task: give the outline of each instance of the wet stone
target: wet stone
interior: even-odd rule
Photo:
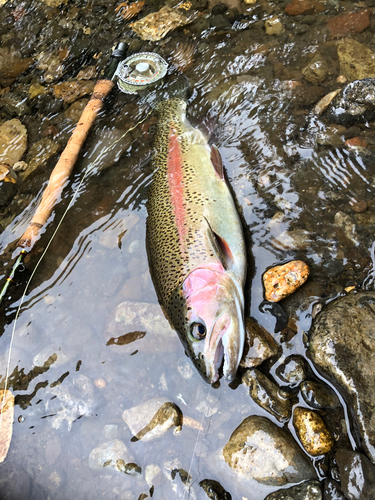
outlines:
[[[58,84],[54,86],[54,94],[55,98],[60,99],[67,103],[72,103],[81,98],[87,95],[91,95],[93,91],[95,84],[93,81],[86,81],[80,80],[82,81],[63,82]]]
[[[309,232],[301,229],[296,229],[291,231],[285,231],[278,236],[272,240],[272,244],[275,248],[279,249],[292,250],[305,250],[309,247],[311,239]]]
[[[21,52],[14,47],[2,47],[0,50],[0,85],[5,86],[12,84],[17,77],[28,69],[33,63],[33,58],[26,58],[22,57]]]
[[[149,441],[160,437],[172,427],[176,427],[175,431],[178,432],[181,430],[182,422],[182,414],[180,410],[175,404],[170,402],[164,398],[155,398],[123,412],[122,418],[128,426],[133,435],[132,441],[139,441],[137,440]]]
[[[44,138],[39,141],[33,144],[29,150],[28,154],[27,159],[28,166],[26,170],[20,173],[20,177],[21,181],[26,181],[24,180],[30,179],[37,175],[41,173],[47,165],[50,159],[54,158],[57,155],[61,148],[60,144],[48,138]]]
[[[26,128],[17,118],[4,122],[0,127],[0,163],[4,163],[10,166],[12,166],[21,159],[27,147],[27,133]]]
[[[373,359],[375,355],[375,292],[370,291],[353,292],[327,305],[325,309],[318,315],[311,331],[309,347],[311,355],[313,361],[335,384],[341,390],[354,414],[357,416],[356,425],[360,435],[362,446],[371,460],[375,462],[375,424],[373,416],[375,409],[375,379],[373,367]]]
[[[347,239],[348,239],[357,246],[359,242],[355,223],[353,219],[349,215],[345,213],[340,211],[335,214],[334,220],[334,224],[342,229]]]
[[[282,486],[288,484],[316,478],[316,474],[310,462],[289,433],[275,425],[268,418],[257,416],[250,416],[243,421],[232,434],[223,451],[224,458],[227,464],[240,475],[241,479],[252,479],[263,484],[273,486]]]
[[[291,385],[291,386],[295,386],[301,383],[307,377],[306,370],[306,362],[301,356],[297,355],[291,355],[284,360],[284,361],[276,370],[276,374],[282,381]]]
[[[267,496],[264,500],[322,500],[322,495],[320,483],[317,481],[309,481],[296,486],[289,488],[277,491]]]
[[[264,301],[259,305],[259,310],[264,313],[268,313],[272,315],[276,320],[274,331],[278,332],[282,330],[287,327],[288,321],[288,316],[279,303]]]
[[[328,107],[326,114],[327,118],[332,122],[347,125],[351,125],[354,123],[363,123],[375,120],[375,78],[367,78],[360,80],[356,80],[351,82],[336,95]]]
[[[273,302],[277,302],[291,294],[303,284],[304,284],[308,277],[310,272],[309,267],[303,261],[292,261],[283,265],[275,267],[265,272],[263,276],[263,282],[265,290],[265,300]]]
[[[340,471],[341,488],[349,500],[373,500],[375,497],[375,467],[365,455],[351,451],[342,449],[337,452],[335,457]]]
[[[265,21],[265,27],[267,35],[280,35],[284,33],[285,29],[282,22],[280,18],[276,16],[274,16],[274,17]]]
[[[293,424],[297,434],[306,452],[313,456],[318,456],[329,452],[332,448],[334,444],[334,440],[332,435],[328,430],[319,414],[313,411],[300,407],[296,407],[293,411]]]
[[[24,95],[9,92],[3,94],[0,98],[0,108],[7,113],[12,116],[17,116],[21,117],[30,113],[30,109],[27,104],[27,100]]]
[[[302,69],[302,73],[305,79],[311,83],[315,85],[319,85],[320,83],[324,81],[328,74],[329,70],[328,65],[325,59],[319,54],[316,54],[306,67]]]
[[[347,498],[344,494],[343,492],[340,484],[332,479],[326,479],[324,483],[324,494],[323,499],[326,500],[347,500]]]
[[[286,6],[285,10],[288,15],[293,16],[305,14],[313,14],[325,11],[324,3],[317,0],[294,0]]]
[[[123,442],[115,438],[114,440],[106,442],[91,451],[89,458],[89,468],[96,470],[103,470],[103,468],[113,469],[118,472],[126,473],[126,467],[134,463],[134,458]]]
[[[270,333],[269,333],[252,318],[245,318],[245,331],[246,335],[243,356],[240,365],[243,368],[253,368],[262,364],[265,360],[277,356],[280,350],[280,347]]]
[[[360,12],[354,12],[337,16],[334,17],[328,20],[327,25],[329,30],[330,38],[332,39],[343,38],[347,36],[352,33],[360,33],[370,26],[370,10],[365,10]]]
[[[340,73],[346,77],[349,81],[360,80],[370,77],[375,77],[375,53],[369,49],[364,45],[351,38],[345,38],[338,45],[338,49],[337,49],[340,65]]]
[[[279,395],[279,389],[277,385],[271,381],[268,377],[255,368],[254,370],[249,370],[242,376],[242,383],[249,387],[249,394],[255,402],[265,410],[276,418],[279,422],[284,423],[290,421],[292,410],[292,406],[290,401],[286,399],[282,399]]]
[[[206,494],[207,498],[211,500],[232,500],[232,496],[223,488],[219,482],[212,480],[205,479],[200,482],[199,485],[203,490]]]
[[[338,398],[334,392],[327,386],[322,384],[318,382],[308,381],[303,381],[300,386],[300,390],[304,400],[311,407],[317,409],[334,409],[340,407],[340,403]]]

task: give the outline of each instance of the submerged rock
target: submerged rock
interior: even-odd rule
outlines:
[[[347,498],[342,491],[340,484],[335,481],[331,479],[326,479],[324,483],[324,500],[347,500]]]
[[[277,356],[280,350],[280,347],[274,339],[271,334],[270,334],[252,318],[245,318],[246,336],[244,350],[242,359],[239,365],[244,368],[252,368],[258,366],[268,359]]]
[[[327,386],[322,384],[323,383],[309,381],[305,381],[301,383],[300,388],[303,398],[308,405],[316,409],[334,409],[339,407],[340,403],[338,398],[334,392]]]
[[[341,484],[342,490],[349,500],[373,500],[375,497],[375,468],[368,458],[362,454],[355,452],[342,449],[336,453],[336,461],[339,467]]]
[[[132,471],[134,471],[134,458],[123,442],[117,439],[104,443],[92,450],[89,456],[89,465],[91,469],[98,470],[103,470],[103,468],[107,468],[112,469],[118,472],[125,473],[132,475]]]
[[[294,486],[290,488],[277,491],[267,496],[265,500],[322,500],[322,494],[320,484],[318,481],[308,481],[300,485]]]
[[[232,434],[223,451],[224,459],[229,466],[238,473],[241,479],[252,479],[263,484],[273,486],[281,486],[291,483],[295,483],[311,479],[316,479],[316,474],[312,465],[289,433],[275,425],[268,418],[257,416],[250,416],[243,421]]]
[[[285,10],[288,15],[293,16],[305,14],[313,14],[317,13],[322,12],[326,9],[325,4],[317,0],[294,0],[286,6]]]
[[[139,441],[137,440],[149,441],[161,437],[171,427],[176,427],[177,432],[181,430],[182,422],[182,414],[180,410],[175,404],[170,402],[164,398],[155,398],[123,412],[122,418],[128,426],[133,435],[132,441]]]
[[[329,304],[318,316],[311,332],[309,347],[313,361],[342,391],[350,407],[356,416],[356,426],[359,432],[362,444],[370,459],[375,463],[375,422],[373,417],[375,410],[375,375],[373,367],[373,361],[375,354],[375,291],[365,291],[352,293]]]
[[[319,414],[313,411],[300,407],[296,407],[293,411],[293,424],[299,438],[303,446],[308,453],[313,456],[321,455],[329,452],[332,448],[334,444],[334,440],[332,435],[328,430]]]
[[[222,487],[220,483],[214,480],[209,480],[205,479],[207,480],[202,480],[198,485],[203,489],[207,496],[211,500],[232,500],[232,496]]]
[[[315,85],[318,85],[324,81],[328,74],[329,70],[326,60],[319,54],[316,54],[306,67],[302,69],[302,73],[306,80]]]
[[[295,386],[302,382],[306,377],[306,362],[301,356],[297,355],[289,355],[285,360],[276,370],[276,374],[282,381],[291,385]]]
[[[283,265],[277,266],[265,272],[263,276],[263,282],[265,289],[265,300],[273,302],[277,302],[291,294],[303,284],[304,284],[308,277],[310,272],[309,267],[303,261],[292,261]]]
[[[327,24],[330,34],[330,39],[342,38],[346,37],[351,33],[360,33],[370,26],[370,16],[371,14],[369,10],[365,10],[360,12],[353,12],[340,15],[332,18],[328,20]]]
[[[281,398],[278,393],[278,386],[271,381],[268,377],[258,370],[257,369],[246,371],[242,378],[242,382],[249,387],[249,394],[256,403],[272,415],[280,422],[284,423],[290,421],[292,410],[292,406],[289,400]]]
[[[332,122],[345,125],[350,125],[354,123],[363,123],[375,120],[375,78],[365,78],[361,80],[356,80],[350,83],[346,86],[334,97],[329,106],[326,113],[327,118]]]
[[[0,127],[0,163],[4,163],[10,166],[12,166],[21,159],[27,148],[27,131],[25,126],[17,118],[4,122]]]
[[[349,81],[360,80],[370,77],[375,77],[375,53],[366,47],[366,46],[351,38],[345,38],[338,45],[338,49],[337,49],[340,65],[340,74],[344,75]]]
[[[33,144],[29,150],[27,159],[28,165],[27,169],[19,174],[22,181],[29,179],[41,173],[47,165],[50,159],[56,156],[61,148],[60,144],[48,138],[44,138],[39,141]]]
[[[2,47],[0,50],[0,85],[5,87],[13,83],[16,78],[24,72],[31,66],[33,62],[33,58],[23,58],[21,52],[14,47]]]

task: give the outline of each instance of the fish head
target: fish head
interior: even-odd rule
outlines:
[[[245,336],[243,309],[244,299],[241,287],[237,285],[231,274],[224,270],[218,270],[207,268],[197,268],[189,274],[183,284],[183,292],[186,303],[185,331],[184,335],[189,354],[201,375],[208,383],[215,383],[219,378],[219,371],[224,359],[223,372],[224,376],[229,382],[234,380],[243,351]]]

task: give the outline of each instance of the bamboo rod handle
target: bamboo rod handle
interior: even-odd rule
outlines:
[[[109,94],[114,84],[111,80],[99,80],[96,84],[92,96],[83,111],[79,121],[51,174],[48,185],[44,192],[40,203],[32,219],[30,224],[20,239],[17,244],[18,247],[31,249],[39,238],[39,234],[41,230],[46,223],[67,182],[77,160],[80,151],[91,127],[98,113],[102,107],[104,98]]]

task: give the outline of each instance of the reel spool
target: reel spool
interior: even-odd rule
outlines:
[[[156,53],[145,52],[132,55],[119,63],[117,70],[114,76],[117,77],[117,83],[118,87],[123,93],[132,94],[137,94],[137,92],[146,88],[152,85],[164,77],[168,69],[168,65],[164,59]]]

